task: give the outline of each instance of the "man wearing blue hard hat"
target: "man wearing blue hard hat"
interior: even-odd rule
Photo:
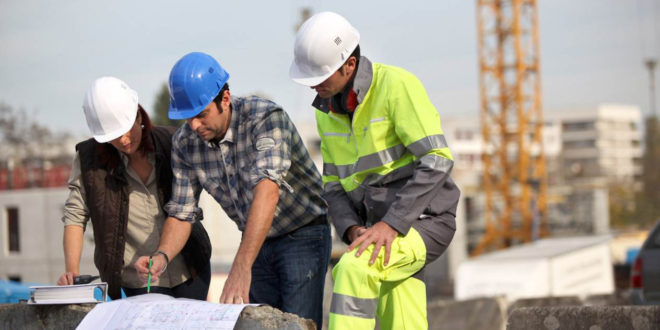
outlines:
[[[327,207],[322,197],[321,177],[310,157],[294,125],[282,108],[273,102],[257,97],[231,97],[227,82],[229,75],[213,57],[203,53],[189,53],[174,65],[169,78],[170,101],[169,118],[188,121],[173,135],[172,156],[172,168],[174,175],[172,198],[165,208],[169,216],[164,227],[158,250],[166,253],[170,260],[180,251],[188,236],[191,224],[202,219],[202,210],[197,206],[201,189],[205,189],[215,199],[243,233],[242,239],[220,299],[221,303],[262,303],[314,320],[320,328],[322,317],[322,301],[324,281],[330,254],[330,228],[326,217]],[[151,269],[152,278],[157,277],[166,265],[166,258],[155,256]],[[135,265],[143,279],[147,279],[149,258],[141,257]]]

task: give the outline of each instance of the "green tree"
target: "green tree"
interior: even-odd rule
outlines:
[[[631,226],[636,227],[643,226],[643,223],[639,217],[640,210],[640,204],[635,193],[627,183],[613,183],[608,185],[609,191],[609,209],[611,226],[615,228],[623,228]]]
[[[186,121],[183,120],[175,120],[169,119],[168,115],[169,103],[169,92],[167,84],[163,83],[158,93],[157,93],[153,111],[152,120],[155,125],[159,125],[179,127]]]
[[[656,221],[660,220],[660,180],[660,168],[658,165],[660,162],[660,124],[656,116],[651,116],[646,119],[645,142],[645,146],[644,155],[642,160],[643,170],[641,177],[643,188],[635,194],[629,185],[618,185],[610,186],[610,217],[613,226],[617,227],[634,226],[647,228]]]

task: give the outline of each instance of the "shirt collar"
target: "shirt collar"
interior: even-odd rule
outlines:
[[[230,105],[230,111],[231,115],[230,122],[228,129],[224,137],[220,142],[228,142],[235,143],[235,136],[239,126],[240,121],[239,119],[240,113],[241,103],[238,102],[237,98],[232,98]]]
[[[239,126],[240,121],[238,117],[240,113],[241,103],[235,98],[231,99],[230,109],[231,113],[230,122],[227,131],[222,139],[222,140],[216,142],[213,140],[209,141],[206,143],[208,147],[214,149],[222,143],[234,143],[235,136]]]
[[[142,182],[137,174],[129,165],[130,160],[128,156],[122,152],[118,152],[125,169],[125,175],[130,176],[135,180],[139,182]],[[148,153],[147,158],[148,162],[152,165],[152,170],[147,181],[144,185],[149,185],[155,178],[155,157],[154,153]],[[135,151],[138,152],[140,151]]]
[[[125,153],[121,152],[118,151],[121,160],[125,167],[126,165],[127,169],[129,165],[129,157]],[[153,152],[149,152],[151,153],[147,153],[147,159],[153,166],[155,163],[155,156]],[[139,152],[141,151],[137,151],[135,152]]]
[[[353,90],[357,96],[357,101],[358,105],[363,101],[371,85],[373,77],[373,73],[372,62],[364,56],[361,56],[359,62],[357,71],[353,81]],[[320,98],[317,94],[311,105],[324,112],[330,112],[329,103],[328,105],[327,99]]]

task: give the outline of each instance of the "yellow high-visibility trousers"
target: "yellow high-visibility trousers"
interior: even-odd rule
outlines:
[[[385,250],[383,246],[374,265],[369,265],[374,246],[372,243],[359,257],[355,257],[356,249],[343,255],[332,271],[334,286],[329,319],[329,329],[346,329],[351,330],[374,329],[376,315],[380,322],[380,329],[428,329],[426,310],[426,288],[424,282],[411,276],[424,267],[426,258],[426,248],[422,239],[417,231],[411,228],[406,236],[399,235],[392,243],[389,264],[383,265]]]

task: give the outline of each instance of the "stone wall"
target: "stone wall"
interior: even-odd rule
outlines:
[[[75,329],[89,311],[96,305],[94,304],[64,305],[38,305],[16,304],[2,304],[0,308],[0,329],[71,329]],[[248,306],[242,312],[236,324],[235,329],[240,330],[270,330],[274,329],[295,330],[314,330],[315,326],[312,320],[301,318],[293,314],[283,312],[268,306]]]
[[[573,329],[606,330],[619,330],[623,329],[638,330],[655,330],[660,329],[660,306],[555,306],[553,307],[524,307],[513,310],[510,314],[508,319],[507,330],[524,330],[535,329],[550,330]]]

